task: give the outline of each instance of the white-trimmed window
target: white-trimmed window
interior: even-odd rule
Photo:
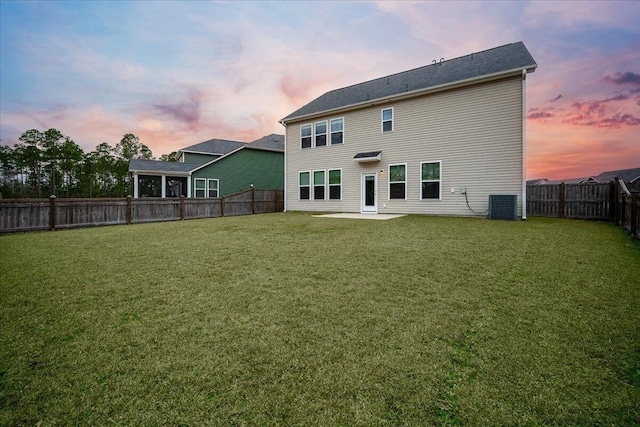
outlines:
[[[326,181],[325,176],[326,174],[324,170],[313,171],[313,200],[325,200],[325,191]]]
[[[204,198],[208,197],[211,198],[215,198],[219,197],[219,180],[217,179],[195,178],[194,183],[195,191],[194,196]]]
[[[197,197],[202,197],[202,198],[206,197],[207,181],[205,178],[195,178],[194,183],[194,191],[195,189],[194,196]]]
[[[395,164],[393,165],[389,165],[389,199],[406,199],[406,172],[407,168],[406,164]]]
[[[431,162],[421,162],[421,199],[441,199],[441,161],[433,161]]]
[[[299,200],[310,200],[310,172],[299,172]]]
[[[330,130],[331,134],[330,137],[331,141],[331,145],[343,144],[344,137],[343,132],[344,134],[344,118],[337,118],[330,121]]]
[[[312,125],[308,124],[309,125],[302,125],[300,129],[301,141],[301,148],[310,148],[312,145]]]
[[[328,171],[329,179],[329,199],[336,200],[341,200],[341,169],[334,169]]]
[[[217,179],[208,179],[207,182],[207,193],[209,198],[218,198],[219,196],[219,180]]]
[[[393,120],[394,112],[393,108],[387,108],[389,109],[385,109],[381,110],[381,112],[382,132],[389,132],[393,131],[394,126],[393,125]]]
[[[322,146],[327,146],[327,121],[323,121],[315,123],[315,147]]]

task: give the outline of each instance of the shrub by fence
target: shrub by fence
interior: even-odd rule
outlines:
[[[146,198],[58,199],[53,196],[49,199],[0,199],[0,233],[42,230],[51,230],[95,226],[166,221],[279,212],[283,211],[284,199],[282,190],[265,190],[251,189],[221,198]]]

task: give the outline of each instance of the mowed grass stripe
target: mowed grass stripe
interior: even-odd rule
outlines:
[[[0,264],[0,424],[195,425],[525,425],[635,424],[640,422],[640,245],[611,224],[534,218],[524,222],[412,216],[386,221],[319,219],[300,212],[2,236]]]

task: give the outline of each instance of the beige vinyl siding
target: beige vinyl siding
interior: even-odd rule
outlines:
[[[470,205],[476,212],[488,209],[488,194],[516,194],[518,198],[518,215],[522,212],[522,80],[517,77],[423,96],[397,102],[390,102],[353,111],[289,124],[287,128],[287,210],[360,212],[361,173],[378,172],[378,212],[453,215],[474,215],[467,207],[464,196],[460,192],[460,187],[466,187]],[[342,168],[342,200],[298,201],[298,172],[301,171]],[[300,149],[300,125],[344,116],[344,141],[342,145]],[[441,199],[421,200],[420,162],[441,161]],[[388,164],[407,164],[407,200],[389,200],[388,195]],[[352,159],[357,153],[382,150],[382,162],[356,164]],[[381,110],[390,107],[394,109],[394,131],[381,133]],[[451,193],[451,187],[456,187],[456,193]]]

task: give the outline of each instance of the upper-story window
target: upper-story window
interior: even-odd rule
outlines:
[[[327,144],[327,123],[328,122],[324,121],[323,122],[319,122],[315,123],[315,143],[316,147],[321,146],[326,146]]]
[[[330,121],[331,131],[331,144],[334,145],[343,143],[344,119],[342,118],[337,118]]]
[[[393,108],[389,108],[387,109],[383,109],[381,113],[382,123],[382,132],[388,132],[393,131],[393,117],[394,113]]]
[[[310,125],[304,125],[300,127],[301,143],[301,148],[310,148],[312,144],[312,126]]]

